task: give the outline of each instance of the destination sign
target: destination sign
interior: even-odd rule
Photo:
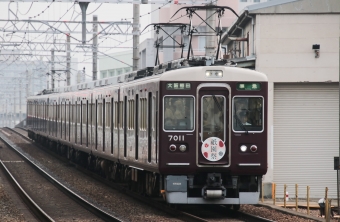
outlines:
[[[191,83],[181,83],[175,82],[171,82],[166,84],[166,89],[169,90],[190,90],[191,88]]]

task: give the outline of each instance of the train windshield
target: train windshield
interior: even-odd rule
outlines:
[[[263,130],[263,97],[234,97],[233,102],[233,130],[236,131],[242,131],[246,132],[251,131],[258,131],[262,132]]]
[[[205,141],[207,138],[212,137],[217,137],[225,141],[225,107],[226,101],[225,103],[226,98],[224,96],[220,95],[206,95],[202,97],[201,109],[203,114],[201,118],[202,118],[201,122],[203,123],[203,136],[202,140]]]
[[[165,97],[164,98],[164,117],[163,121],[164,125],[164,130],[194,131],[194,98],[192,97],[168,96]]]

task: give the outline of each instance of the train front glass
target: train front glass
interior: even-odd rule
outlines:
[[[164,112],[164,129],[166,130],[183,131],[192,131],[194,128],[194,99],[193,97],[171,96],[167,96],[165,97],[164,98],[164,103],[165,107]]]

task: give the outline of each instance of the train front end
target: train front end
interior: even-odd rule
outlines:
[[[267,172],[267,123],[266,119],[267,113],[267,77],[261,73],[245,69],[220,66],[208,66],[174,70],[164,73],[160,79],[160,107],[159,120],[160,124],[159,135],[159,169],[163,179],[163,188],[167,202],[174,204],[225,204],[237,206],[241,204],[257,204],[260,192],[262,176]]]

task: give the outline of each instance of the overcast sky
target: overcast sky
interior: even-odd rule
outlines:
[[[17,18],[20,20],[26,19],[39,20],[46,20],[50,21],[54,20],[69,21],[81,21],[81,14],[80,6],[72,2],[66,3],[54,2],[56,3],[43,3],[31,2],[27,3],[19,2],[6,3],[0,2],[0,19],[9,19],[13,20]],[[126,4],[90,3],[87,9],[87,21],[93,21],[93,15],[97,15],[99,21],[132,21],[133,13],[133,4]],[[144,15],[140,18],[141,30],[151,22],[151,16],[147,13],[151,11],[151,5],[140,5],[140,15]],[[112,36],[107,39],[101,45],[106,46],[120,44],[116,40],[123,42],[132,38],[132,35],[128,36]],[[21,41],[23,33],[16,33],[12,38],[8,32],[0,33],[0,35],[5,41]],[[82,53],[72,54],[72,57],[77,57],[79,62],[84,61],[89,62],[93,61],[90,55],[84,56]],[[82,69],[82,67],[86,67],[87,73],[92,72],[92,64],[79,64],[78,69]],[[152,32],[148,32],[140,37],[140,42],[152,36]],[[122,46],[132,47],[132,41],[127,41],[126,43],[121,45]],[[45,33],[35,41],[44,41],[46,37]],[[105,51],[105,53],[111,53],[128,49],[117,49],[115,50]],[[37,34],[27,34],[25,38],[33,39],[33,35],[37,36]],[[64,41],[65,36],[59,35],[55,38],[60,38],[60,41]],[[81,40],[81,34],[73,36],[76,38]],[[88,24],[87,27],[88,30],[92,29],[92,24]],[[0,26],[4,27],[4,22],[1,22]],[[17,27],[24,30],[27,27]],[[81,31],[81,26],[79,26],[78,31]],[[71,39],[71,42],[76,42],[75,40]],[[91,38],[88,34],[87,39]],[[98,41],[99,44],[103,39]]]

